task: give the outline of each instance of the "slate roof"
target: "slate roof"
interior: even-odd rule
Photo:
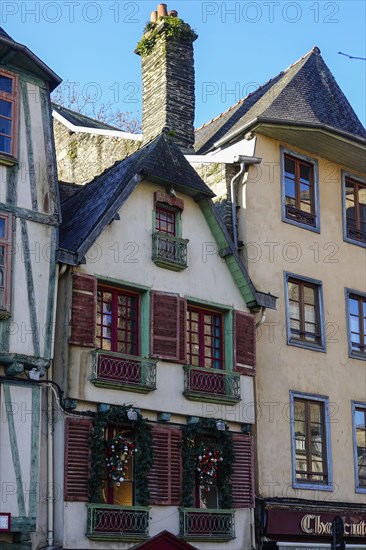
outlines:
[[[55,73],[39,58],[30,50],[25,46],[19,43],[9,36],[4,29],[0,26],[0,59],[5,59],[10,54],[12,64],[28,72],[33,73],[48,82],[50,87],[51,92],[60,84],[61,78]]]
[[[13,38],[7,33],[6,32],[1,26],[0,28],[0,36],[1,36],[9,40],[12,40],[14,42]]]
[[[214,194],[198,175],[185,158],[177,145],[165,134],[162,134],[124,160],[118,162],[86,185],[80,190],[62,203],[62,223],[60,229],[59,244],[60,248],[77,254],[79,261],[103,229],[113,218],[116,213],[142,178],[146,176],[152,181],[167,185],[173,185],[175,189],[194,197],[202,196],[213,197]]]
[[[121,129],[116,127],[97,120],[91,118],[85,115],[64,107],[56,103],[52,103],[52,108],[56,111],[69,122],[75,126],[84,127],[95,129],[99,129],[119,131],[122,133]]]
[[[218,117],[196,130],[196,139],[195,148],[197,153],[202,154],[207,152],[213,148],[214,143],[247,125],[248,129],[257,122],[288,123],[288,122],[318,127],[326,126],[336,132],[350,134],[350,137],[366,139],[366,131],[324,61],[318,48],[314,47],[308,54],[240,101]]]

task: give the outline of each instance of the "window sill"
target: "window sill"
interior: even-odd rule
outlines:
[[[314,351],[326,353],[326,348],[325,344],[313,345],[315,344],[308,344],[304,342],[295,340],[288,339],[287,343],[288,345],[293,346],[312,351]]]
[[[156,367],[157,361],[155,360],[132,356],[122,354],[103,350],[97,350],[92,353],[92,373],[90,379],[93,384],[97,387],[128,391],[140,393],[147,393],[156,389]]]
[[[360,353],[351,351],[349,354],[349,357],[353,359],[360,360],[364,362],[366,361],[366,353],[358,352]]]
[[[16,158],[11,155],[5,154],[7,153],[0,152],[0,165],[13,166],[17,165],[19,163],[18,162],[17,158]]]
[[[87,511],[88,515],[87,522],[87,531],[86,536],[92,540],[117,541],[130,541],[134,540],[138,541],[147,539],[149,535],[149,507],[125,506],[111,505],[92,503],[87,505]]]
[[[286,217],[287,216],[283,216],[282,218],[282,222],[287,223],[293,225],[302,229],[305,229],[313,232],[320,233],[320,228],[318,224],[314,226],[299,222]]]
[[[362,248],[366,248],[366,242],[362,241],[363,240],[352,239],[345,236],[344,237],[344,242],[358,246]]]
[[[184,540],[216,542],[231,540],[235,538],[235,514],[234,510],[213,509],[187,508],[180,508],[180,535]]]
[[[334,487],[332,483],[322,484],[317,483],[307,482],[302,483],[298,481],[297,481],[293,483],[293,488],[296,489],[314,490],[321,491],[332,492],[334,491]]]
[[[365,494],[366,494],[366,487],[356,487],[355,490],[356,493]]]

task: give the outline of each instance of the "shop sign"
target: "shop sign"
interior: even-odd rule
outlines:
[[[338,511],[333,513],[313,512],[310,513],[293,511],[268,509],[267,514],[267,535],[295,535],[300,536],[308,535],[329,537],[332,533],[332,522],[335,516],[339,516],[343,519],[344,525],[344,535],[354,537],[366,537],[366,514],[343,511]]]

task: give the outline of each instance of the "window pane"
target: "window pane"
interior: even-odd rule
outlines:
[[[286,156],[285,157],[285,176],[288,177],[294,177],[295,171],[295,161],[292,159]]]
[[[311,287],[304,286],[304,301],[306,304],[310,304],[314,305],[315,303],[315,289]]]
[[[11,137],[11,121],[0,117],[0,133]]]
[[[309,305],[305,305],[305,320],[306,322],[315,323],[315,310],[314,306]]]
[[[4,75],[0,75],[0,91],[10,94],[14,93],[13,92],[13,79],[5,76]]]
[[[0,238],[5,238],[5,233],[6,223],[4,218],[0,218]]]
[[[10,119],[12,118],[12,102],[7,101],[3,99],[0,99],[0,116]]]
[[[0,135],[0,151],[10,154],[11,152],[11,138],[10,138]]]
[[[292,300],[294,300],[298,301],[299,299],[299,285],[291,282],[288,283],[288,288],[289,298]]]
[[[356,300],[352,298],[350,298],[349,301],[349,310],[350,314],[357,315],[358,315],[359,311],[358,304],[358,300]]]
[[[285,187],[286,203],[291,204],[295,204],[295,181],[288,178],[285,178]]]

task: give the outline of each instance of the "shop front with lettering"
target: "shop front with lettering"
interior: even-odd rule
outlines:
[[[261,506],[260,519],[261,528],[259,536],[263,543],[263,550],[321,550],[330,549],[332,538],[332,522],[337,516],[342,519],[344,527],[344,540],[347,550],[366,550],[366,506],[354,505],[342,508],[339,503],[332,505],[325,503],[313,503],[307,506],[296,502],[275,502],[264,501]]]

